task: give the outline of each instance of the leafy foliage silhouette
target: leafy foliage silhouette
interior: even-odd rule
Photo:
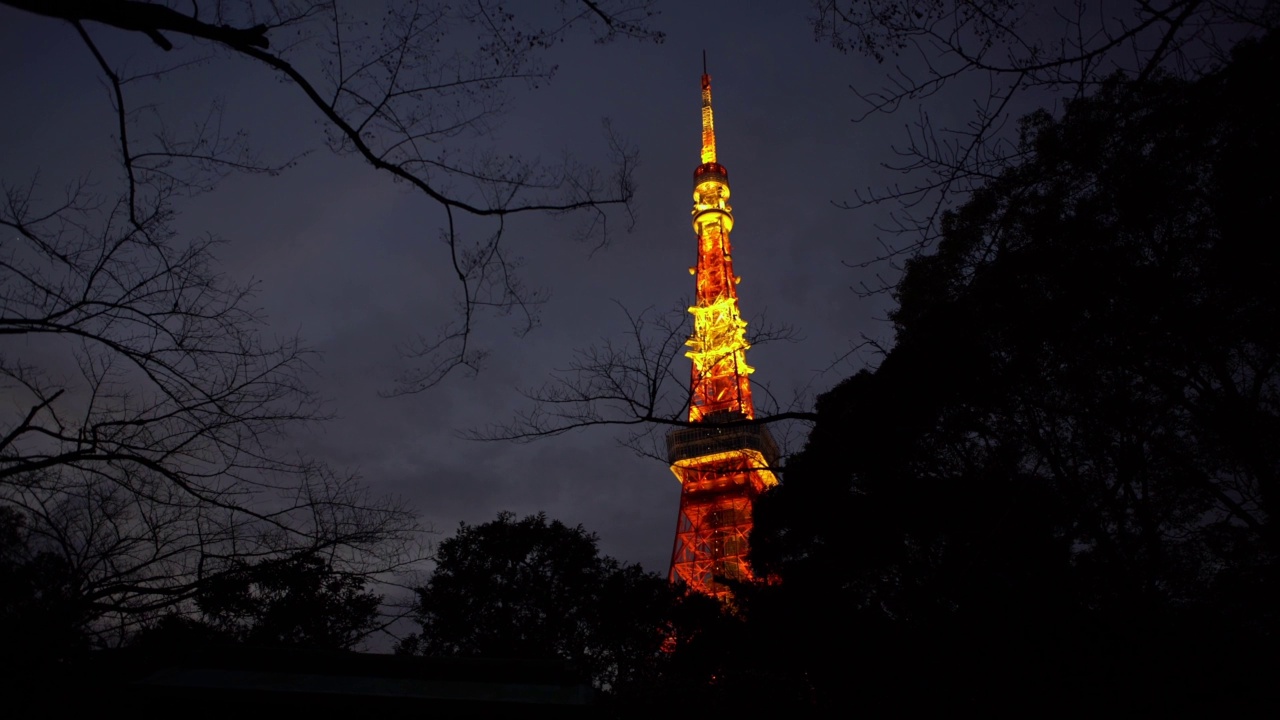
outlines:
[[[253,563],[237,560],[196,595],[194,613],[167,615],[139,634],[130,644],[144,649],[191,645],[236,643],[263,646],[350,650],[384,624],[379,612],[383,597],[367,590],[366,578],[345,574],[318,556],[296,556]]]
[[[1000,173],[945,219],[936,254],[911,259],[897,291],[896,343],[878,368],[852,377],[818,400],[818,421],[805,449],[788,464],[782,485],[757,502],[751,561],[759,574],[782,580],[748,616],[760,631],[799,639],[779,663],[815,683],[817,702],[838,702],[852,676],[868,705],[1011,707],[1049,697],[1065,707],[1244,709],[1261,698],[1267,683],[1246,652],[1276,638],[1277,563],[1275,478],[1280,467],[1280,307],[1269,290],[1278,262],[1261,229],[1276,215],[1278,142],[1270,128],[1280,108],[1280,95],[1267,77],[1279,59],[1277,38],[1239,45],[1230,64],[1193,82],[1153,73],[1141,81],[1113,78],[1091,96],[1070,102],[1061,120],[1039,111],[1023,120],[1019,164]]]
[[[1224,62],[1235,42],[1274,30],[1280,17],[1275,4],[1266,0],[1177,0],[1156,4],[1141,0],[1053,0],[1045,3],[1020,0],[971,0],[904,2],[897,0],[811,0],[814,37],[841,52],[866,56],[885,66],[883,77],[863,74],[849,85],[864,107],[855,122],[884,113],[906,113],[905,134],[884,166],[896,179],[885,188],[854,190],[844,207],[888,206],[878,228],[890,236],[878,257],[856,259],[856,267],[877,269],[876,281],[861,285],[866,293],[893,291],[901,277],[900,262],[930,248],[943,236],[942,214],[1022,160],[1014,119],[1036,107],[1092,96],[1116,73],[1138,81],[1164,74],[1192,81]]]
[[[589,676],[597,687],[618,693],[653,679],[670,626],[670,616],[679,596],[664,578],[599,553],[597,537],[580,526],[570,527],[541,513],[520,519],[505,511],[494,520],[477,526],[461,524],[455,536],[441,542],[436,553],[437,567],[425,585],[418,589],[416,612],[422,631],[406,639],[397,649],[403,653],[567,661]]]

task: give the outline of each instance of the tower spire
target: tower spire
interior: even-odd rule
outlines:
[[[670,574],[671,581],[682,581],[695,591],[726,599],[731,593],[725,579],[751,579],[746,563],[747,537],[752,525],[751,513],[755,496],[778,481],[771,469],[777,455],[776,445],[765,426],[748,422],[755,417],[749,375],[754,369],[746,364],[745,353],[749,346],[738,307],[737,285],[740,279],[733,271],[730,235],[734,225],[727,169],[717,161],[710,87],[704,50],[702,84],[702,139],[701,162],[694,171],[693,229],[698,239],[695,304],[689,310],[694,319],[686,356],[692,360],[688,427],[673,430],[666,438],[671,469],[683,486]]]
[[[703,73],[701,78],[702,106],[701,116],[702,120],[702,141],[701,160],[703,164],[716,162],[716,148],[711,97],[711,78],[706,69],[706,51],[703,50]]]

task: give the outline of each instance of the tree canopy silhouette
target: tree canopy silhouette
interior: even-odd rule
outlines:
[[[850,660],[871,693],[891,703],[887,689],[944,690],[987,706],[1051,692],[1084,704],[1107,696],[1141,707],[1245,703],[1259,697],[1260,671],[1231,649],[1274,635],[1278,546],[1274,522],[1280,441],[1280,309],[1270,290],[1280,256],[1261,238],[1276,212],[1279,145],[1272,129],[1280,98],[1269,76],[1278,61],[1276,37],[1240,45],[1229,64],[1193,82],[1153,73],[1140,80],[1114,78],[1090,96],[1073,100],[1059,120],[1042,111],[1023,119],[1018,165],[1006,169],[945,218],[937,253],[912,259],[897,290],[896,342],[876,371],[862,371],[819,399],[817,423],[804,451],[788,463],[782,485],[758,501],[751,554],[758,574],[782,579],[773,619],[808,641],[794,659],[830,692],[850,669],[807,663],[816,645],[858,644]],[[922,655],[931,659],[905,672],[893,663]]]
[[[651,679],[663,644],[670,632],[670,618],[678,594],[663,577],[599,553],[597,537],[580,526],[570,527],[541,513],[520,519],[505,511],[494,520],[477,526],[461,524],[455,536],[441,542],[436,553],[437,567],[425,585],[417,590],[416,614],[422,631],[401,643],[398,651],[419,654],[568,661],[590,676],[597,687],[617,691],[628,685]]]
[[[351,649],[384,624],[378,610],[384,598],[368,590],[366,578],[344,573],[320,557],[304,555],[254,562],[235,559],[196,595],[192,612],[167,614],[140,633],[131,644],[145,649],[190,645],[233,643],[264,646],[333,649]]]
[[[882,78],[864,74],[851,80],[850,87],[864,106],[855,122],[883,113],[905,113],[911,116],[885,167],[893,172],[892,185],[878,189],[853,189],[846,208],[888,204],[890,212],[879,228],[892,236],[880,257],[858,259],[861,268],[908,258],[931,247],[944,233],[942,218],[944,211],[1022,160],[1014,119],[1036,107],[1091,96],[1117,73],[1136,81],[1169,74],[1192,81],[1223,63],[1236,41],[1274,30],[1280,15],[1270,0],[1170,0],[1161,4],[1140,0],[1049,0],[971,0],[903,2],[896,0],[810,0],[815,38],[844,53],[864,55],[887,67]],[[898,265],[862,286],[867,293],[892,289],[900,278]]]
[[[7,667],[21,665],[29,669],[43,670],[87,648],[88,644],[81,630],[90,613],[82,597],[78,579],[63,556],[39,549],[32,541],[25,517],[12,508],[0,506],[0,631],[6,639],[2,656]]]

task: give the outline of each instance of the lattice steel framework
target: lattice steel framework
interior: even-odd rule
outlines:
[[[746,364],[745,351],[749,346],[738,307],[737,286],[741,279],[733,273],[730,238],[733,222],[727,169],[717,162],[710,82],[704,63],[702,79],[702,139],[701,164],[694,171],[693,228],[698,238],[697,265],[691,269],[696,279],[696,304],[689,309],[695,320],[686,355],[693,361],[688,419],[695,426],[675,430],[667,436],[669,463],[682,488],[670,573],[672,582],[684,582],[690,589],[724,599],[731,593],[724,580],[751,579],[746,557],[753,501],[765,488],[778,482],[771,469],[777,457],[776,447],[766,427],[748,423],[754,416],[749,375],[754,369]]]

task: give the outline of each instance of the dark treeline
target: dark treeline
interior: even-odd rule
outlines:
[[[0,506],[0,631],[5,639],[2,656],[6,663],[36,677],[65,671],[93,649],[121,645],[159,654],[199,646],[218,646],[247,644],[333,650],[351,649],[385,624],[379,608],[385,598],[369,589],[370,579],[345,572],[321,553],[300,553],[278,558],[258,559],[234,557],[212,567],[194,590],[182,587],[182,594],[167,605],[140,615],[132,627],[105,636],[94,631],[106,609],[85,595],[85,572],[71,565],[63,555],[41,548],[41,538],[34,537],[21,514]]]
[[[819,399],[817,423],[803,451],[788,464],[784,483],[757,504],[752,560],[757,571],[780,582],[747,597],[746,622],[759,637],[752,667],[770,666],[812,694],[812,702],[890,708],[925,707],[1219,711],[1248,707],[1272,684],[1280,547],[1273,519],[1280,498],[1280,310],[1274,289],[1280,257],[1273,239],[1277,194],[1278,38],[1238,46],[1229,65],[1198,80],[1114,80],[1090,97],[1072,102],[1059,120],[1041,111],[1022,120],[1020,163],[999,175],[946,218],[937,252],[911,260],[897,289],[896,342],[875,371],[859,372]]]

